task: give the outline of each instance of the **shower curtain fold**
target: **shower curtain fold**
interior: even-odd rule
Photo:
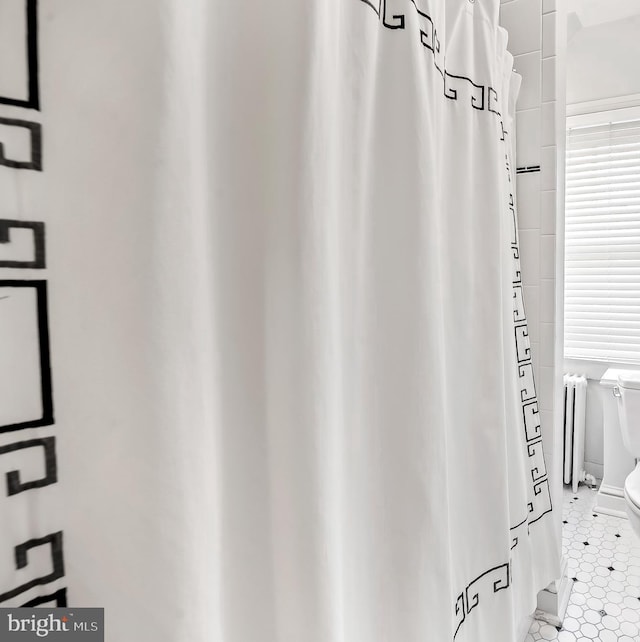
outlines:
[[[105,606],[110,641],[205,642],[513,642],[523,619],[534,611],[537,592],[559,575],[559,550],[544,455],[520,273],[515,190],[514,108],[519,84],[498,18],[499,0],[338,0],[269,4],[110,0],[89,11],[84,0],[49,0],[40,38],[46,169],[32,200],[46,217],[51,293],[50,311],[60,495],[64,499],[65,581],[71,606]],[[4,533],[0,574],[8,586],[20,575],[8,553],[18,541]],[[21,190],[17,170],[0,167],[15,194]]]

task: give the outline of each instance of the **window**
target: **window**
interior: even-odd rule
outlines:
[[[567,140],[565,234],[565,357],[570,358],[640,364],[640,116],[634,111],[635,119],[616,119],[609,114],[628,115],[626,110],[570,119]]]

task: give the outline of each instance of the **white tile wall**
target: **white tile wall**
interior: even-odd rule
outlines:
[[[528,131],[528,136],[516,136],[516,156],[518,166],[532,166],[540,164],[542,131],[542,123],[541,108],[539,108],[518,111],[516,115],[516,131]]]
[[[556,207],[557,209],[556,198],[557,195],[555,190],[549,190],[540,192],[540,200],[541,204],[540,209],[540,230],[541,234],[548,235],[555,234],[556,228]]]
[[[532,341],[539,341],[539,333],[538,329],[540,316],[540,290],[539,285],[525,285],[523,289],[523,294],[525,301],[525,308],[529,325],[529,336]]]
[[[540,278],[540,237],[539,230],[535,229],[533,230],[521,230],[519,234],[522,281],[524,285],[538,285]]]
[[[540,234],[540,279],[554,279],[555,275],[555,234]]]
[[[556,77],[555,73],[556,61],[554,56],[547,58],[543,58],[542,63],[542,101],[551,101],[555,100],[556,94]]]
[[[556,17],[554,13],[548,13],[543,16],[542,23],[542,55],[544,59],[556,55]]]
[[[555,323],[555,279],[540,279],[540,321],[547,323]]]
[[[552,433],[553,419],[553,412],[546,410],[541,410],[540,415],[543,439],[545,443],[544,447],[546,456],[550,459],[553,455],[553,451],[552,447],[554,442]]]
[[[557,11],[556,10],[556,0],[543,0],[543,12],[544,14]]]
[[[539,402],[541,410],[553,411],[553,379],[554,367],[539,366],[540,376],[538,387]],[[550,430],[548,425],[545,429]]]
[[[553,323],[542,322],[540,325],[540,339],[541,347],[539,365],[546,367],[554,367],[554,352],[553,348],[554,344],[554,338],[555,324]]]
[[[514,67],[518,73],[522,76],[522,82],[517,104],[518,111],[523,110],[540,108],[542,81],[542,63],[541,50],[533,52],[514,56]]]
[[[502,6],[501,24],[509,33],[509,50],[515,56],[540,50],[540,42],[542,31],[541,16],[541,0],[514,0]]]
[[[555,146],[551,146],[543,147],[541,151],[541,190],[554,190],[556,187],[556,157],[557,151]]]
[[[557,105],[556,101],[542,102],[542,115],[541,138],[541,146],[552,146],[556,144],[556,130],[555,126]]]
[[[518,215],[519,230],[521,231],[534,229],[539,230],[541,226],[541,207],[540,172],[531,172],[517,175],[516,182],[516,192]],[[538,165],[540,161],[536,162],[531,165]]]

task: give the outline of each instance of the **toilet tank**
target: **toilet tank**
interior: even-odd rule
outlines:
[[[627,449],[633,457],[640,458],[640,372],[632,371],[619,371],[616,392],[618,399],[618,408],[622,438]]]

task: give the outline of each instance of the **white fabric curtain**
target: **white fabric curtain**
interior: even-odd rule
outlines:
[[[105,607],[109,642],[389,642],[513,642],[522,619],[535,609],[535,593],[559,575],[559,552],[545,463],[520,282],[515,214],[512,112],[517,90],[504,32],[497,27],[498,0],[345,0],[255,3],[161,0],[42,0],[40,8],[40,110],[31,118],[42,125],[42,171],[0,166],[4,218],[45,222],[48,302],[55,423],[0,433],[1,444],[55,435],[57,482],[4,498],[0,566],[3,591],[23,586],[27,574],[46,579],[4,599],[13,606],[66,587],[69,605]],[[38,540],[27,568],[16,568],[14,546],[57,532],[65,569],[49,580],[52,544]],[[35,278],[34,273],[3,266],[2,279]],[[9,453],[0,457],[5,470],[18,467]]]

